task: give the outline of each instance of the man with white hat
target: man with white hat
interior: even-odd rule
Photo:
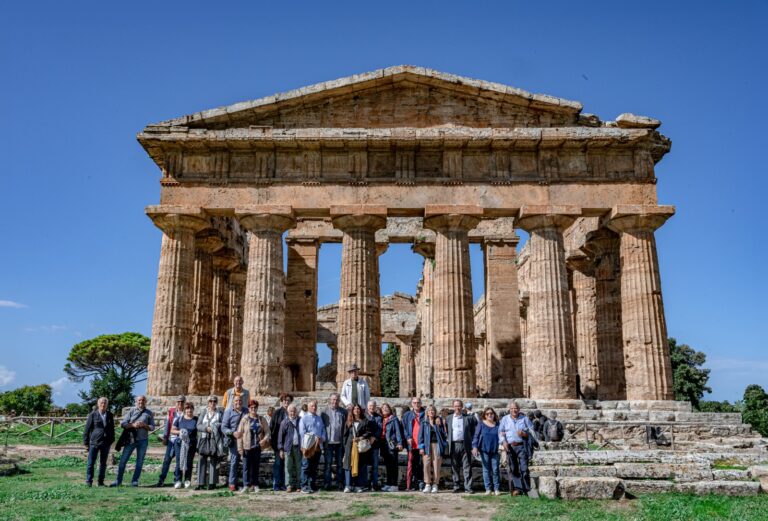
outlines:
[[[359,377],[359,367],[354,363],[346,368],[350,376],[343,384],[341,392],[341,401],[345,407],[350,407],[355,404],[359,404],[365,409],[370,398],[370,389],[366,380]]]

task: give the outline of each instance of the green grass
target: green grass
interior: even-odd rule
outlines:
[[[377,516],[389,519],[409,519],[409,512],[428,508],[440,501],[440,497],[423,498],[419,495],[368,494],[362,497],[323,492],[312,496],[275,494],[266,490],[255,495],[241,496],[224,489],[195,493],[179,492],[169,488],[161,489],[122,487],[118,489],[102,488],[89,489],[83,485],[84,463],[77,457],[66,456],[58,458],[48,458],[19,464],[20,472],[10,476],[0,476],[0,520],[79,520],[83,519],[118,520],[174,519],[188,521],[216,519],[253,520],[279,519],[283,521],[349,521]],[[534,520],[614,521],[763,520],[768,519],[768,496],[737,498],[714,496],[699,497],[680,494],[660,494],[629,501],[587,501],[535,500],[523,497],[473,495],[461,500],[471,502],[476,512],[493,513],[493,521]],[[144,472],[141,482],[146,485],[157,480],[157,473]],[[108,482],[115,477],[108,474]]]
[[[33,445],[55,446],[68,445],[82,445],[83,428],[79,428],[55,438],[50,438],[50,426],[45,426],[38,430],[23,434],[21,434],[30,429],[27,425],[14,424],[15,425],[7,426],[0,430],[0,445],[12,445],[20,444]],[[54,436],[64,432],[76,424],[66,424],[55,425]],[[150,435],[150,446],[163,446],[156,435]],[[118,426],[118,437],[121,430]]]

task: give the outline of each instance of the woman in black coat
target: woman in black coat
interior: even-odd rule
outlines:
[[[345,493],[364,491],[367,479],[367,466],[371,459],[372,448],[364,452],[358,454],[357,475],[353,478],[352,473],[352,463],[353,451],[357,451],[357,443],[365,437],[371,444],[375,439],[376,426],[375,422],[368,420],[360,404],[355,404],[347,418],[344,428],[343,436],[344,450],[343,466],[345,471],[346,481]],[[353,479],[355,485],[353,488]]]

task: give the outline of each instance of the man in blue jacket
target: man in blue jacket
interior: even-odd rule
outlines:
[[[423,470],[420,453],[418,446],[419,442],[419,431],[420,425],[424,418],[425,410],[422,406],[420,398],[414,397],[411,401],[411,409],[404,413],[401,420],[408,453],[406,480],[406,491],[413,491],[416,484],[420,491],[424,485],[423,474]]]
[[[229,489],[233,491],[237,490],[237,486],[238,466],[241,461],[241,457],[237,449],[237,439],[243,435],[237,431],[243,415],[249,412],[242,404],[242,396],[233,396],[232,407],[225,410],[222,420],[221,429],[223,435],[226,436],[229,442],[230,463],[228,479]]]

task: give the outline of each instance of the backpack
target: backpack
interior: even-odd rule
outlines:
[[[561,430],[562,428],[560,422],[557,420],[554,421],[550,420],[547,423],[546,428],[547,440],[557,442],[561,441]]]

